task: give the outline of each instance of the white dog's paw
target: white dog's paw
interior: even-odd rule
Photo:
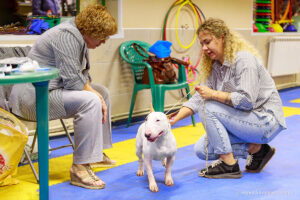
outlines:
[[[164,158],[161,160],[162,166],[166,167],[166,164],[167,158]]]
[[[149,183],[149,189],[153,192],[158,192],[159,191],[158,187],[156,183],[151,183],[153,184]]]
[[[144,170],[138,170],[136,174],[138,176],[144,176]]]
[[[174,181],[173,181],[172,177],[166,177],[165,180],[165,185],[169,186],[173,186],[174,185]]]

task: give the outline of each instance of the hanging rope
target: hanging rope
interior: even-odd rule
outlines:
[[[203,122],[202,122],[205,132],[205,137],[204,144],[205,150],[206,158],[205,167],[207,172],[208,170],[208,141],[207,130],[207,126],[205,110],[205,99],[202,99],[201,101],[201,105],[200,105],[202,110]],[[195,91],[195,87],[191,89],[189,93],[188,93],[173,105],[165,114],[168,115],[168,114],[174,107],[179,105],[182,101],[184,99],[191,93]],[[199,80],[199,82],[199,87],[201,84]],[[177,113],[178,111],[174,113],[176,113],[175,116]],[[169,115],[172,115],[173,113],[172,114]]]

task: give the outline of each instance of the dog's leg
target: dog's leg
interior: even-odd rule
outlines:
[[[167,158],[164,158],[161,160],[162,166],[166,167],[166,162]]]
[[[138,176],[142,176],[144,175],[143,160],[142,145],[139,145],[142,143],[140,142],[136,144],[136,154],[139,159],[138,161],[139,163],[138,169],[136,175]]]
[[[139,163],[138,170],[136,174],[138,176],[144,176],[143,160],[143,158],[141,157],[139,157],[139,162],[138,160]]]
[[[157,192],[159,191],[155,178],[153,174],[152,167],[152,158],[150,157],[145,157],[144,155],[144,160],[147,173],[149,185],[149,189],[153,192]]]
[[[175,156],[169,156],[171,157],[167,157],[166,165],[165,178],[165,185],[169,186],[173,186],[174,184],[174,183],[171,173],[171,169],[175,159]]]
[[[139,127],[138,132],[136,138],[136,154],[139,160],[139,164],[138,169],[136,173],[137,176],[142,176],[144,175],[143,160],[143,141],[144,133],[143,135],[144,124],[143,124]]]

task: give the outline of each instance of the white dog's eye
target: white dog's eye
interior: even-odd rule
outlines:
[[[156,122],[161,121],[158,119],[156,119]]]

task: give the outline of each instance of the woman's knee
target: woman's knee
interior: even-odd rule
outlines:
[[[226,105],[216,101],[209,101],[205,102],[205,108],[206,112],[213,113],[211,112],[218,111],[224,109],[224,105],[225,107]]]
[[[110,94],[108,89],[104,86],[96,84],[93,84],[92,87],[98,92],[99,92],[106,102],[110,100]]]
[[[66,113],[67,117],[71,117],[79,113],[93,112],[101,114],[102,108],[102,103],[98,95],[92,92],[82,90],[84,91],[63,91],[63,98],[64,106]]]
[[[199,114],[200,120],[204,122],[209,119],[214,118],[214,114],[213,112],[217,110],[218,105],[216,103],[218,102],[213,101],[209,101],[205,102],[205,105],[202,105],[205,106],[205,109],[204,110],[202,106],[200,109],[199,110]]]
[[[276,124],[272,127],[273,128],[265,132],[264,136],[262,138],[262,143],[268,143],[272,141],[283,129],[283,127],[278,123]]]
[[[93,93],[92,94],[88,96],[87,100],[87,104],[88,103],[94,106],[98,106],[100,105],[101,107],[102,103],[101,100],[97,94]]]
[[[92,92],[87,92],[82,96],[81,100],[81,104],[80,108],[83,110],[93,110],[94,113],[97,110],[101,111],[102,107],[102,103],[98,95]]]
[[[199,159],[204,160],[206,160],[205,144],[204,139],[205,137],[204,136],[202,137],[195,143],[194,147],[194,151]]]
[[[110,95],[109,90],[105,87],[103,86],[101,95],[102,95],[105,100],[105,101],[109,101],[110,99]]]

